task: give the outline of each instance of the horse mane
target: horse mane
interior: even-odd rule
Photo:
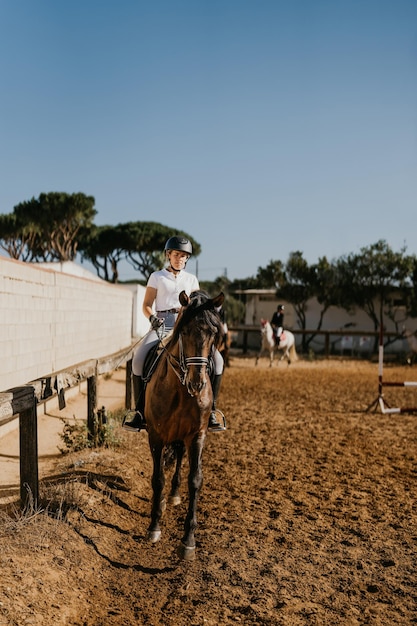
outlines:
[[[183,328],[192,320],[199,316],[202,323],[211,327],[213,332],[218,334],[220,342],[224,333],[222,321],[213,301],[208,293],[203,290],[196,290],[189,295],[189,304],[181,309],[174,327],[172,337],[173,342],[177,340]]]

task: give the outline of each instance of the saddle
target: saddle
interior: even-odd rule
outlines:
[[[278,345],[282,342],[285,341],[286,337],[285,331],[283,330],[280,336],[275,336],[275,341],[276,345]]]
[[[143,380],[146,385],[150,380],[156,368],[158,362],[165,347],[169,341],[172,334],[171,330],[167,335],[151,348],[148,352],[145,359],[143,373]]]

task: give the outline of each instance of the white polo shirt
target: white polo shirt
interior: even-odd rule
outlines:
[[[147,286],[154,288],[157,292],[155,303],[155,307],[156,311],[165,311],[171,309],[180,308],[179,295],[184,290],[189,296],[192,292],[200,289],[198,279],[194,275],[182,270],[177,275],[164,268],[151,274],[148,280]]]

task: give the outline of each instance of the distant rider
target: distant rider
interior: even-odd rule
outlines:
[[[280,342],[281,335],[283,331],[284,317],[284,306],[280,304],[277,307],[276,313],[275,311],[271,320],[271,325],[273,329],[274,333],[275,342],[277,347],[279,346]]]

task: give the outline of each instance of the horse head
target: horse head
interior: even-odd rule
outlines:
[[[224,301],[224,293],[220,293],[212,299],[206,292],[200,290],[191,293],[188,297],[185,291],[180,292],[179,299],[182,306],[173,331],[172,341],[178,341],[180,366],[184,376],[184,381],[191,396],[197,395],[207,385],[207,368],[216,347],[220,344],[223,334],[223,325],[218,311]]]
[[[267,328],[269,321],[263,318],[261,318],[260,323],[261,327],[261,331],[265,330]]]

